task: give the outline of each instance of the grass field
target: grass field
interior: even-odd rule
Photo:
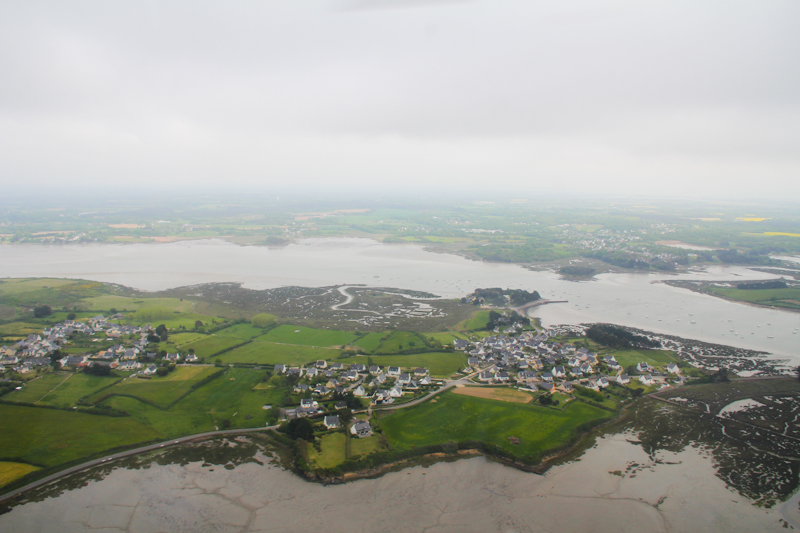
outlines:
[[[321,438],[320,443],[321,451],[318,452],[312,445],[307,448],[308,459],[312,461],[318,468],[331,468],[345,461],[346,457],[346,435],[340,431],[332,434],[325,435]]]
[[[352,345],[360,348],[369,353],[374,353],[380,345],[383,338],[389,334],[380,332],[371,332],[363,336],[352,342]]]
[[[193,349],[196,355],[203,358],[212,356],[239,344],[242,344],[245,340],[233,337],[219,336],[213,335],[211,336],[203,336],[198,340],[182,346],[182,349],[186,351]]]
[[[75,406],[80,398],[90,395],[120,380],[121,378],[92,376],[84,374],[62,373],[48,373],[37,379],[28,382],[21,390],[12,392],[4,396],[4,400],[61,407],[70,407]]]
[[[531,402],[534,397],[531,393],[507,387],[497,388],[499,387],[474,387],[468,386],[466,387],[458,387],[453,390],[453,393],[460,395],[490,399],[514,403],[526,404]]]
[[[437,332],[428,334],[426,335],[436,341],[440,342],[443,346],[452,345],[454,340],[457,339],[467,340],[467,336],[461,333],[455,332]]]
[[[485,310],[478,311],[471,317],[465,321],[459,326],[465,330],[470,331],[474,331],[481,330],[485,329],[489,321],[489,315],[490,311]]]
[[[730,288],[710,287],[709,290],[714,293],[732,299],[763,305],[769,305],[793,309],[800,309],[800,287],[790,287],[779,289],[765,289],[743,290]]]
[[[135,298],[112,295],[103,295],[84,299],[83,302],[87,309],[95,311],[108,311],[113,308],[120,312],[126,311],[131,312],[141,309],[156,308],[168,309],[169,311],[190,312],[194,309],[194,303],[189,301],[182,301],[177,298]]]
[[[653,366],[661,367],[666,365],[671,362],[677,362],[673,352],[668,350],[629,349],[610,352],[616,359],[623,369],[631,365],[635,365],[641,362],[645,362]]]
[[[22,322],[14,322],[6,324],[0,325],[0,335],[7,336],[11,336],[24,337],[30,334],[41,334],[42,328],[42,324],[37,324]]]
[[[231,337],[244,340],[249,340],[264,334],[264,329],[256,327],[250,324],[237,324],[218,331],[214,334],[217,336]]]
[[[424,349],[427,345],[427,341],[414,332],[398,331],[392,333],[382,340],[377,350],[374,351],[375,354],[395,354],[403,350],[416,349]]]
[[[406,355],[378,355],[370,356],[373,364],[385,367],[392,366],[399,366],[407,368],[426,367],[432,376],[446,377],[464,368],[467,362],[467,356],[459,352],[434,352]],[[346,358],[336,360],[346,364],[357,363],[367,364],[367,356],[356,356]]]
[[[53,466],[96,454],[112,448],[163,438],[161,433],[130,417],[109,417],[59,410],[0,404],[0,420],[14,420],[14,431],[0,431],[0,460],[19,460],[46,466]]]
[[[103,397],[110,395],[126,395],[135,397],[151,403],[162,409],[166,408],[183,395],[189,392],[193,384],[218,370],[217,368],[209,366],[194,366],[190,367],[178,367],[172,372],[166,376],[146,379],[132,377],[94,395],[88,400],[96,401]]]
[[[51,288],[69,285],[76,282],[74,280],[62,279],[56,279],[45,278],[41,279],[12,279],[0,281],[0,294],[9,294],[9,295],[40,290],[44,288]]]
[[[264,425],[267,414],[261,407],[266,404],[280,404],[284,396],[284,391],[275,389],[253,390],[260,383],[264,372],[255,370],[231,368],[224,374],[192,392],[166,410],[159,409],[130,397],[118,396],[107,399],[104,404],[126,411],[145,424],[165,434],[168,438],[212,430],[226,419],[230,420],[233,428],[255,427]]]
[[[341,346],[349,344],[356,338],[356,334],[348,331],[315,329],[301,326],[285,325],[280,325],[254,340],[281,343],[322,347]]]
[[[340,351],[332,349],[261,342],[255,341],[227,352],[218,357],[224,363],[271,364],[301,365],[321,359],[331,359],[339,356]]]
[[[351,457],[362,455],[366,455],[386,449],[381,443],[380,437],[376,436],[370,436],[372,437],[360,438],[351,438],[350,443],[350,453]]]
[[[542,452],[568,442],[575,428],[586,422],[611,417],[610,413],[584,403],[572,402],[565,407],[563,411],[535,406],[510,403],[458,395],[448,391],[438,396],[435,403],[430,401],[407,409],[395,411],[381,418],[380,424],[391,447],[395,449],[407,449],[418,446],[475,440],[493,443],[516,456],[532,461],[538,461]],[[520,440],[520,444],[511,444],[508,437],[515,437]]]
[[[0,488],[24,476],[39,469],[39,467],[23,463],[7,462],[0,461]]]

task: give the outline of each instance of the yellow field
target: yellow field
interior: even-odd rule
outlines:
[[[0,462],[0,487],[4,486],[34,471],[39,470],[39,467],[23,463],[7,462]]]
[[[274,385],[270,385],[266,382],[260,382],[253,387],[252,390],[269,390],[274,389]]]
[[[532,400],[533,396],[529,393],[510,388],[478,387],[457,387],[452,391],[456,394],[503,401],[514,403],[528,403]]]
[[[783,236],[800,237],[800,233],[775,232],[764,232],[763,235],[770,236]]]
[[[766,220],[768,220],[768,218],[758,217],[737,217],[736,220],[741,221],[745,221],[760,222]]]
[[[164,377],[159,379],[159,381],[185,381],[193,378],[205,370],[208,367],[202,366],[190,366],[186,367],[180,366],[182,367],[176,367],[174,371]]]

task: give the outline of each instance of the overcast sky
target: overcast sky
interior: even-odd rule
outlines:
[[[680,190],[708,197],[718,188],[746,197],[800,198],[800,2],[750,1],[452,1],[227,1],[223,2],[7,0],[0,3],[0,180],[8,190],[27,185],[158,186],[165,183],[254,188],[312,187],[504,189],[521,195],[564,190],[657,193]]]

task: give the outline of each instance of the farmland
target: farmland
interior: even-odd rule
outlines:
[[[144,379],[131,377],[89,398],[91,402],[96,403],[107,397],[119,395],[133,397],[162,409],[167,407],[192,390],[192,385],[218,370],[213,367],[179,367],[165,377],[153,377],[149,379]]]
[[[0,420],[14,420],[14,431],[0,431],[0,460],[21,461],[40,466],[53,466],[91,456],[118,447],[163,438],[163,434],[131,417],[121,417],[117,418],[67,411],[0,404]]]
[[[452,442],[479,441],[492,443],[509,453],[530,462],[537,462],[545,451],[562,446],[574,438],[574,431],[583,424],[610,418],[611,413],[580,402],[571,402],[561,410],[458,395],[451,392],[445,392],[432,401],[385,415],[378,422],[393,449],[403,450],[415,447]],[[511,444],[511,437],[518,439],[519,444]]]
[[[218,359],[223,363],[267,364],[272,365],[276,364],[301,365],[321,359],[330,359],[339,355],[340,351],[332,349],[254,341],[248,344],[221,354]]]
[[[94,376],[77,373],[50,373],[28,382],[22,390],[11,392],[3,398],[9,401],[59,407],[72,407],[76,405],[79,399],[93,394],[120,381],[119,377],[104,377]]]
[[[426,353],[403,355],[377,355],[368,357],[364,356],[357,356],[337,359],[344,364],[358,363],[367,364],[370,359],[376,365],[387,367],[392,366],[400,366],[409,368],[416,367],[423,367],[428,368],[432,376],[439,377],[447,377],[464,368],[467,362],[466,356],[458,352],[436,352],[434,353]]]

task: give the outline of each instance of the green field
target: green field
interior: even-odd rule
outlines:
[[[49,373],[27,383],[21,390],[12,392],[3,397],[7,400],[17,402],[38,404],[59,407],[71,407],[76,405],[79,399],[92,394],[119,381],[119,377],[100,377],[77,373]]]
[[[180,348],[187,344],[197,341],[206,337],[204,334],[192,332],[183,332],[177,333],[170,334],[168,339],[169,343],[178,348]]]
[[[250,324],[237,324],[215,332],[216,336],[232,337],[244,340],[249,340],[264,334],[264,329],[256,327]]]
[[[230,420],[233,428],[257,427],[265,424],[267,412],[261,408],[266,404],[280,404],[284,396],[284,392],[277,389],[253,390],[254,387],[262,382],[263,371],[247,369],[230,368],[226,373],[182,398],[168,409],[163,410],[133,398],[124,396],[115,396],[105,400],[104,404],[128,412],[133,417],[171,438],[183,435],[215,430],[225,418]]]
[[[301,326],[285,325],[280,325],[254,340],[261,341],[322,347],[343,346],[348,344],[356,338],[356,334],[348,331],[316,329]]]
[[[384,449],[384,447],[381,443],[380,437],[376,436],[370,436],[372,437],[360,438],[351,438],[350,443],[350,453],[351,457],[362,455],[367,455]]]
[[[320,443],[320,447],[321,451],[317,451],[313,446],[308,446],[306,450],[309,460],[313,462],[318,468],[331,468],[345,461],[346,457],[346,444],[347,436],[342,432],[336,432],[322,436]]]
[[[467,362],[467,356],[459,352],[434,352],[405,355],[379,355],[369,356],[373,364],[385,367],[392,366],[399,366],[407,368],[426,367],[432,376],[439,377],[447,377],[465,367]],[[359,363],[367,364],[368,356],[355,356],[336,360],[345,364]]]
[[[39,467],[23,463],[7,462],[0,461],[0,488],[26,475],[39,469]]]
[[[246,341],[233,337],[229,337],[212,335],[203,337],[199,340],[182,346],[182,349],[186,351],[193,349],[195,354],[199,357],[204,358],[209,357],[229,349]]]
[[[341,351],[333,349],[281,344],[262,342],[253,342],[227,352],[218,357],[224,363],[269,364],[284,364],[294,366],[301,365],[322,359],[332,359],[338,357]]]
[[[476,331],[485,329],[489,321],[489,315],[490,311],[486,310],[481,310],[476,312],[473,316],[465,321],[461,324],[462,328],[468,331]]]
[[[440,342],[444,346],[448,345],[452,346],[455,339],[467,340],[469,338],[467,336],[461,333],[455,332],[437,332],[428,334],[426,335],[434,340]]]
[[[162,434],[131,417],[111,417],[59,410],[0,404],[0,419],[5,421],[14,420],[13,431],[0,431],[0,459],[10,461],[20,461],[45,466],[52,466],[94,455],[113,448],[163,438]]]
[[[381,342],[377,350],[375,350],[374,354],[395,354],[404,350],[417,349],[423,349],[427,347],[427,341],[418,334],[414,332],[398,331],[392,333]]]
[[[352,345],[362,349],[366,352],[373,353],[377,350],[380,345],[382,340],[388,333],[379,332],[371,332],[363,336],[352,342]]]
[[[710,292],[733,299],[763,305],[767,305],[781,307],[791,309],[800,309],[800,287],[791,287],[776,289],[763,289],[743,290],[731,288],[713,287],[709,287]]]
[[[6,324],[0,325],[0,335],[8,336],[25,337],[30,334],[41,334],[42,330],[42,325],[38,324],[22,322],[13,322]]]
[[[108,311],[113,308],[120,312],[132,312],[141,309],[152,309],[156,308],[166,310],[170,312],[191,312],[194,307],[194,303],[189,301],[182,301],[177,298],[135,298],[112,295],[102,295],[97,297],[87,298],[82,301],[86,309],[97,311]]]
[[[159,408],[165,409],[182,396],[190,391],[193,384],[220,369],[210,366],[191,366],[189,367],[178,367],[171,373],[163,377],[154,376],[148,379],[134,377],[130,377],[113,386],[94,395],[89,401],[96,402],[105,397],[116,395],[131,396],[152,404]]]
[[[435,401],[428,401],[420,405],[390,413],[381,418],[380,425],[392,449],[406,450],[416,446],[453,442],[480,441],[492,443],[512,454],[531,462],[537,462],[544,451],[567,443],[573,436],[573,432],[580,424],[610,417],[611,413],[580,402],[570,402],[563,411],[533,405],[517,404],[493,400],[458,395],[446,392],[437,396]],[[516,445],[510,443],[509,437],[520,438],[520,443]]]
[[[641,362],[645,362],[650,365],[660,367],[665,366],[669,363],[678,361],[675,357],[673,352],[669,350],[630,349],[609,352],[624,369],[631,365],[635,365]]]

